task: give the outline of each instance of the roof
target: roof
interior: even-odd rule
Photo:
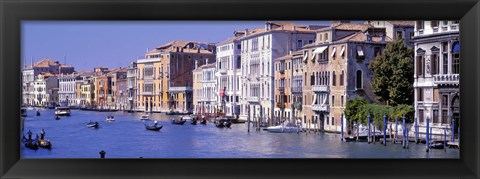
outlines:
[[[272,27],[272,28],[268,30],[265,28],[256,28],[252,30],[245,29],[247,30],[244,30],[248,32],[246,36],[243,36],[238,39],[241,39],[246,38],[255,35],[266,33],[279,31],[296,32],[311,33],[315,33],[315,30],[324,26],[313,25],[315,26],[299,25],[289,22],[277,22],[267,21],[266,24],[270,24],[278,26],[279,27]]]
[[[279,61],[286,60],[290,59],[297,55],[303,55],[303,48],[302,50],[298,50],[293,52],[289,55],[287,55],[280,57],[276,59],[275,60],[275,61]]]
[[[182,49],[184,53],[201,53],[212,54],[212,52],[203,48],[204,46],[205,48],[205,44],[209,45],[213,43],[203,42],[199,42],[187,41],[175,40],[177,41],[172,41],[168,43],[155,48],[155,49],[148,51],[146,55],[151,54],[163,52],[177,52],[177,47],[179,50],[179,52],[182,52]],[[192,43],[196,46],[193,48],[188,48],[187,45],[191,43]]]
[[[334,42],[342,43],[343,42],[367,42],[367,35],[363,32],[358,32],[351,35],[335,41]],[[382,42],[382,37],[374,36],[372,36],[371,42]],[[387,42],[392,41],[392,39],[386,36],[384,36],[384,41]]]
[[[386,21],[394,25],[403,26],[411,26],[413,27],[415,23],[415,21]]]
[[[231,37],[221,42],[217,43],[217,46],[223,45],[234,42],[234,41],[239,39],[242,37]]]
[[[115,69],[111,69],[107,74],[107,75],[111,75],[116,73],[119,72],[125,72],[126,73],[128,69],[126,68],[113,68]]]
[[[202,65],[199,67],[197,68],[200,69],[209,68],[216,67],[216,63],[208,63],[210,64],[206,64]]]

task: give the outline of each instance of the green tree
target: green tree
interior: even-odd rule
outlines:
[[[345,110],[345,116],[350,122],[354,122],[365,123],[366,119],[367,121],[365,114],[365,106],[369,103],[363,98],[357,98],[347,101],[346,107]]]
[[[401,104],[413,104],[413,73],[414,75],[413,57],[414,53],[412,48],[404,45],[404,40],[400,38],[396,40],[388,43],[384,51],[383,55],[378,55],[369,65],[369,67],[373,73],[372,85],[374,92],[377,96],[379,101],[384,101],[388,105],[395,106]]]

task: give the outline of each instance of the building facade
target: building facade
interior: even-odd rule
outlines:
[[[240,114],[240,100],[241,92],[240,88],[241,66],[241,57],[240,53],[241,47],[240,41],[237,40],[246,34],[239,32],[234,32],[235,36],[217,44],[217,60],[216,65],[217,69],[215,74],[217,87],[214,92],[216,93],[218,97],[216,103],[218,104],[218,108],[228,116],[236,116]]]
[[[58,88],[58,77],[50,73],[41,73],[36,76],[34,83],[33,81],[33,90],[34,88],[33,95],[36,97],[33,99],[33,103],[32,106],[44,107],[48,106],[52,99],[54,100],[56,96],[49,96],[52,95],[56,95],[54,91],[56,90],[53,88]]]
[[[128,100],[128,104],[127,109],[132,111],[136,111],[137,109],[137,66],[136,62],[132,62],[130,66],[127,69],[127,86]]]
[[[385,28],[386,32],[386,36],[393,40],[396,40],[397,38],[401,38],[404,40],[404,44],[409,46],[413,48],[414,44],[414,43],[413,39],[415,35],[414,30],[414,21],[367,21],[364,23],[367,23],[375,27],[380,28]]]
[[[137,96],[138,101],[137,106],[138,110],[154,112],[165,112],[170,111],[189,112],[193,112],[192,95],[192,71],[195,66],[195,61],[199,61],[199,65],[203,65],[206,59],[215,60],[215,44],[207,43],[180,41],[173,41],[147,52],[145,59],[140,59],[136,61],[137,65],[137,75],[138,81],[137,85],[138,89]]]
[[[247,29],[244,36],[239,39],[241,48],[241,65],[242,72],[241,85],[242,97],[240,101],[242,106],[240,118],[245,119],[248,117],[247,110],[252,118],[254,121],[260,117],[262,121],[271,124],[274,112],[274,59],[287,55],[292,51],[296,51],[303,48],[304,45],[314,42],[315,36],[315,30],[319,26],[301,26],[290,23],[266,22],[265,28],[258,28],[250,31]]]
[[[414,48],[415,52],[414,96],[415,116],[420,126],[424,127],[428,118],[434,133],[443,133],[443,127],[449,127],[453,119],[457,127],[460,122],[460,99],[459,84],[460,62],[459,21],[417,21],[415,24]]]

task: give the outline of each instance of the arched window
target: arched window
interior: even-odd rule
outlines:
[[[361,70],[357,70],[356,75],[356,88],[359,89],[363,89],[363,80],[362,82],[363,78],[362,76],[362,72]]]
[[[460,60],[460,46],[458,41],[456,42],[454,42],[452,46],[452,73],[455,74],[459,74],[460,66],[459,62]]]

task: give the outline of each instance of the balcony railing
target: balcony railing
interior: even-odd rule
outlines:
[[[312,91],[317,92],[329,92],[329,86],[327,85],[313,85],[312,87]]]
[[[435,75],[433,76],[435,85],[436,84],[459,84],[459,74],[438,74],[440,75]]]
[[[247,97],[247,101],[251,103],[255,103],[259,102],[259,97],[253,96],[249,97]]]
[[[312,107],[311,107],[313,111],[329,112],[329,105],[325,105],[316,104],[312,105]]]
[[[225,68],[221,69],[218,69],[219,73],[224,74],[228,73],[227,72],[227,69]]]
[[[168,88],[168,92],[178,92],[191,91],[193,90],[191,86],[186,86],[188,87],[170,87]]]
[[[145,92],[145,91],[140,94],[142,95],[153,95],[153,92]]]
[[[298,87],[292,87],[292,93],[301,93],[302,91],[302,87],[300,86]]]

